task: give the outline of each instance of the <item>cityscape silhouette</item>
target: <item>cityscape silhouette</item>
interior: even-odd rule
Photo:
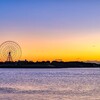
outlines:
[[[35,62],[31,61],[27,61],[26,58],[24,61],[20,61],[20,58],[22,53],[21,48],[16,42],[12,41],[7,41],[3,42],[0,46],[0,51],[1,57],[5,59],[5,61],[1,62],[0,63],[0,67],[3,68],[72,68],[70,67],[75,68],[73,67],[77,68],[80,67],[78,68],[85,67],[100,67],[100,64],[92,63],[81,62],[77,61],[69,62],[63,62],[62,59],[56,59],[56,60],[51,62],[49,61],[44,61],[38,62],[40,61]]]

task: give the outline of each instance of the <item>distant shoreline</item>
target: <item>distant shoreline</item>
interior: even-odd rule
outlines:
[[[42,69],[47,68],[53,68],[51,69],[57,68],[55,69],[62,68],[100,68],[100,64],[93,63],[79,62],[78,61],[74,62],[60,62],[56,61],[50,62],[49,61],[43,62],[45,61],[39,62],[33,62],[23,61],[20,61],[16,62],[0,62],[0,68],[44,68]]]

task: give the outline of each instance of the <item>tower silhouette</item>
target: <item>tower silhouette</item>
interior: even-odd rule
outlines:
[[[7,62],[8,60],[8,62],[12,62],[13,60],[12,59],[11,52],[8,52]]]

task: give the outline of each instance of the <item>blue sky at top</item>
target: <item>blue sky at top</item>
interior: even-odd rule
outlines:
[[[20,28],[22,27],[26,27],[27,29],[34,28],[52,29],[58,28],[63,29],[76,29],[81,28],[85,29],[90,28],[88,29],[95,28],[99,28],[100,24],[100,6],[99,8],[100,1],[98,0],[0,0],[0,26],[3,28],[9,28],[13,27],[11,26]]]

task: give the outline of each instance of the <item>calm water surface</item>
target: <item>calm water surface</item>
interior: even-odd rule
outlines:
[[[82,68],[84,69],[0,69],[0,100],[100,100],[100,68],[94,69]]]

